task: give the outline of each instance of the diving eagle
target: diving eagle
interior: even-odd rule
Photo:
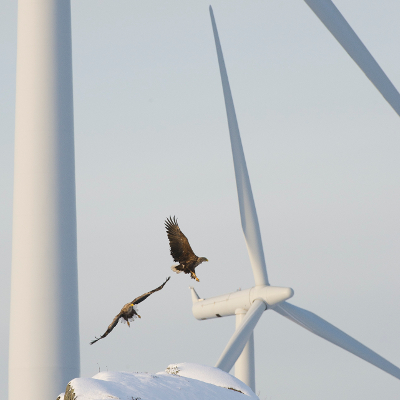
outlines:
[[[179,264],[171,267],[172,270],[178,274],[182,271],[187,274],[191,273],[191,278],[199,282],[199,280],[195,273],[195,268],[203,262],[209,260],[204,257],[197,257],[194,253],[186,237],[180,229],[175,216],[172,218],[170,217],[166,219],[165,225],[170,245],[170,253],[175,262],[179,262]]]
[[[155,289],[144,294],[136,298],[131,302],[124,305],[118,315],[116,315],[112,322],[108,327],[105,333],[101,336],[90,342],[90,346],[99,340],[106,337],[115,327],[120,319],[124,323],[126,322],[130,328],[130,321],[132,321],[137,317],[142,318],[137,312],[138,311],[136,305],[143,301],[153,293],[162,289],[166,283],[170,278],[169,276],[164,283],[160,286]]]

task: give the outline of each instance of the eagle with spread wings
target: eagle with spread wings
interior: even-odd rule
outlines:
[[[116,315],[112,322],[108,327],[105,333],[101,336],[90,342],[91,345],[95,343],[99,340],[106,337],[109,333],[113,330],[120,320],[124,323],[126,322],[130,328],[130,323],[137,317],[142,318],[137,312],[138,311],[136,305],[143,301],[153,293],[162,289],[166,283],[170,278],[169,276],[164,283],[155,289],[144,294],[136,298],[131,302],[124,305],[118,315]]]
[[[170,246],[170,253],[175,262],[179,262],[179,264],[171,267],[172,270],[177,273],[183,272],[191,275],[191,278],[199,282],[199,280],[195,273],[195,268],[203,262],[208,260],[207,258],[196,256],[191,247],[188,240],[179,227],[177,220],[174,215],[173,219],[170,217],[165,220],[165,225]]]

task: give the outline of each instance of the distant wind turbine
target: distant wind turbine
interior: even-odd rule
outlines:
[[[236,315],[236,330],[227,345],[215,366],[227,372],[235,365],[235,375],[255,391],[254,341],[253,331],[264,311],[270,309],[296,323],[302,327],[359,357],[399,379],[400,379],[400,369],[356,340],[315,314],[286,302],[294,293],[292,289],[270,286],[268,279],[263,250],[259,225],[237,121],[231,92],[212,8],[210,6],[210,11],[225,101],[233,157],[240,212],[242,226],[255,281],[255,287],[206,299],[201,299],[193,288],[191,288],[193,304],[192,311],[195,317],[200,320]]]

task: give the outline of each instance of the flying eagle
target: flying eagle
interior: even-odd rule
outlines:
[[[131,302],[124,305],[118,315],[116,315],[112,322],[108,327],[105,333],[101,336],[90,342],[91,345],[95,343],[99,340],[106,337],[115,327],[120,319],[124,323],[126,322],[130,328],[130,321],[132,321],[137,317],[142,318],[137,312],[138,311],[136,305],[143,301],[153,293],[162,289],[166,283],[170,278],[169,276],[164,283],[160,286],[155,289],[144,294],[136,298]]]
[[[170,252],[175,262],[179,262],[179,264],[171,267],[171,269],[177,273],[183,272],[187,274],[191,273],[191,278],[199,282],[199,280],[195,273],[195,268],[203,262],[209,260],[204,257],[197,257],[194,253],[186,237],[180,229],[175,216],[172,218],[170,217],[166,219],[165,225],[170,245]]]

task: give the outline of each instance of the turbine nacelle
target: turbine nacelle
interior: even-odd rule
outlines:
[[[266,285],[260,285],[246,290],[242,290],[206,299],[201,299],[198,295],[193,287],[191,287],[193,305],[192,310],[194,317],[199,320],[209,319],[233,315],[235,315],[236,310],[240,309],[248,311],[255,300],[260,299],[266,304],[266,309],[274,306],[281,302],[290,298],[294,295],[293,289],[284,287],[277,287]]]

